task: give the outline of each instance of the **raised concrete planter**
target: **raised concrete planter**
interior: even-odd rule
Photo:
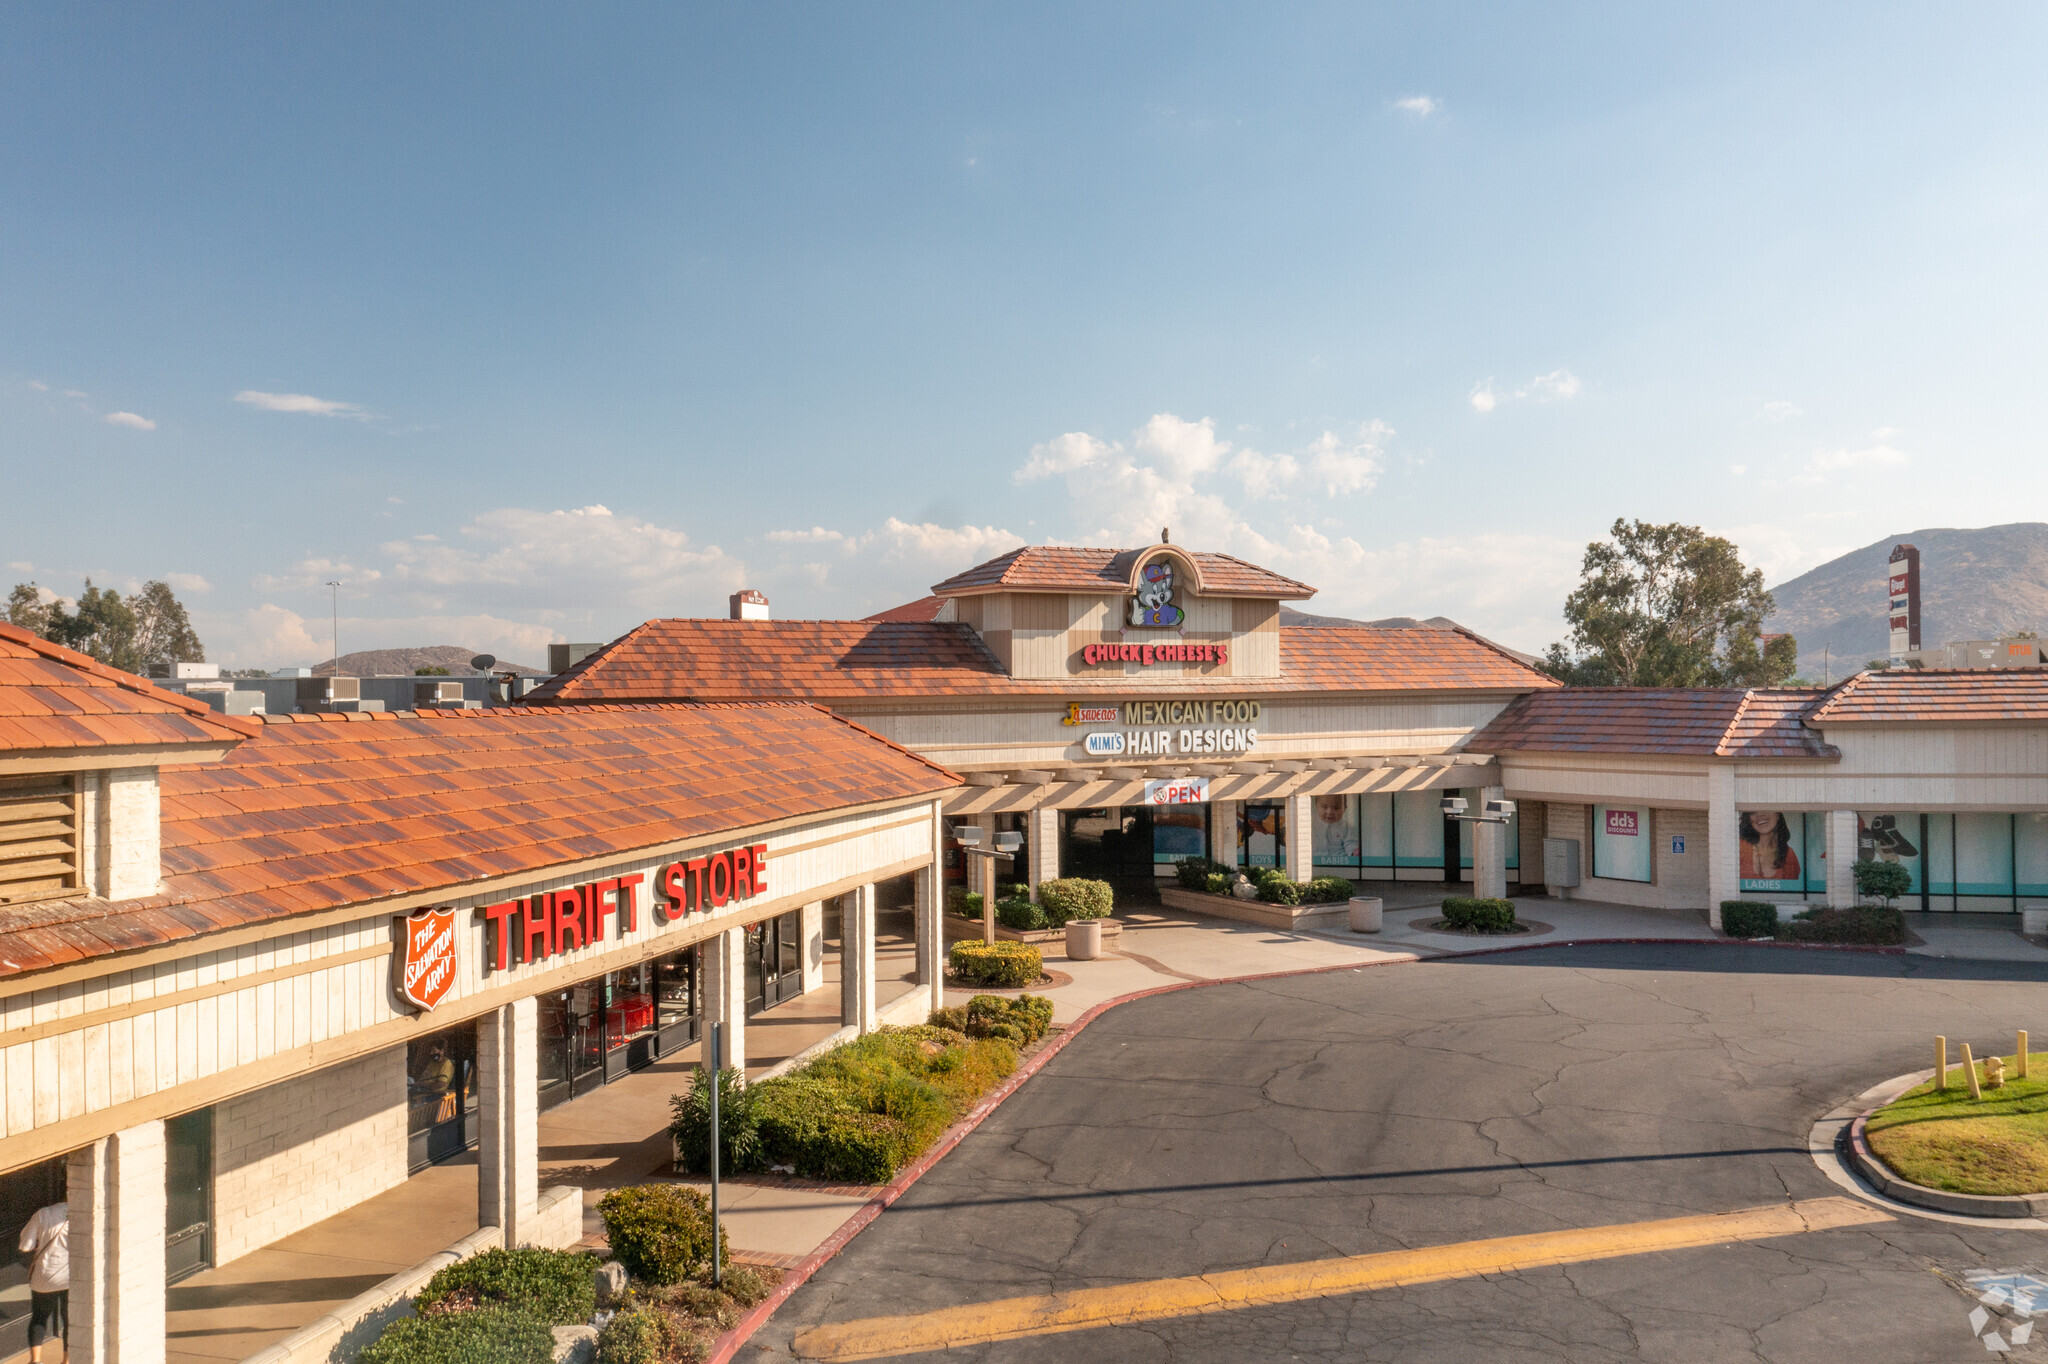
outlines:
[[[1848,1159],[1859,1175],[1879,1191],[1898,1201],[1947,1213],[1990,1218],[2029,1218],[2048,1217],[2048,1194],[2005,1196],[1975,1196],[1930,1188],[1901,1179],[1870,1151],[1864,1133],[1869,1114],[1856,1118],[1847,1131]]]
[[[1381,897],[1353,897],[1349,902],[1350,931],[1357,933],[1377,933],[1383,930],[1383,901]]]
[[[1072,960],[1095,960],[1101,956],[1103,937],[1103,920],[1072,920],[1063,927],[1067,957]]]
[[[1186,912],[1233,920],[1269,928],[1334,930],[1347,925],[1349,906],[1343,902],[1290,906],[1191,891],[1182,888],[1161,886],[1158,892],[1163,905]]]
[[[2048,936],[2048,906],[2029,905],[2022,908],[2022,934],[2026,936]]]
[[[1022,931],[1009,929],[997,923],[994,931],[998,940],[1017,941],[1036,944],[1063,942],[1065,938],[1064,930],[1058,928]],[[982,937],[982,925],[979,919],[966,919],[949,914],[945,919],[944,935],[947,941],[978,940]],[[1120,936],[1123,924],[1113,917],[1090,921],[1098,925],[1103,943],[1112,947]]]

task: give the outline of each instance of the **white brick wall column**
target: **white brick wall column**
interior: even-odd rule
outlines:
[[[931,1008],[943,1007],[945,944],[943,915],[942,870],[937,836],[941,827],[934,817],[934,860],[926,867],[914,873],[914,906],[916,982],[929,991]]]
[[[537,1243],[538,1163],[538,1052],[537,1001],[530,996],[507,1004],[478,1020],[479,1136],[478,1223],[502,1228],[507,1247]]]
[[[842,1026],[855,1027],[862,1035],[872,1031],[878,1026],[875,980],[876,960],[875,928],[876,888],[866,883],[842,898],[842,959],[841,970]]]
[[[1831,810],[1826,812],[1826,883],[1828,903],[1834,906],[1849,906],[1856,903],[1853,869],[1858,855],[1858,824],[1856,812],[1852,810]]]
[[[1312,877],[1311,843],[1312,837],[1313,797],[1304,793],[1286,797],[1285,870],[1291,880],[1306,881]]]
[[[1237,867],[1239,855],[1238,837],[1241,802],[1233,800],[1214,801],[1212,818],[1215,835],[1211,852],[1212,859],[1233,870]]]
[[[158,773],[154,767],[109,770],[101,782],[96,803],[96,827],[95,890],[103,899],[122,900],[157,894],[161,881],[160,812]]]
[[[802,992],[806,994],[824,984],[824,904],[820,901],[803,906],[800,912],[800,983]]]
[[[1034,893],[1042,881],[1056,879],[1060,876],[1060,849],[1059,845],[1060,813],[1056,807],[1033,810],[1028,817],[1029,865],[1027,879]]]
[[[733,927],[703,941],[705,1001],[703,1047],[709,1049],[711,1022],[723,1023],[722,1054],[715,1058],[715,1068],[744,1071],[746,1062],[745,1030],[746,1016],[745,979],[745,930]]]
[[[1474,823],[1473,828],[1474,895],[1484,898],[1501,898],[1507,895],[1507,825],[1492,823]],[[1484,815],[1485,801],[1504,799],[1504,788],[1500,786],[1485,786],[1478,791],[1478,809],[1468,809],[1468,814]]]
[[[71,1360],[78,1364],[162,1364],[166,1354],[165,1317],[166,1148],[163,1122],[155,1121],[122,1131],[71,1154],[67,1170],[71,1267]]]
[[[1705,852],[1708,863],[1708,905],[1710,926],[1717,930],[1722,929],[1721,904],[1724,900],[1740,899],[1740,858],[1739,813],[1736,807],[1735,769],[1732,763],[1711,764],[1707,770],[1708,824]]]

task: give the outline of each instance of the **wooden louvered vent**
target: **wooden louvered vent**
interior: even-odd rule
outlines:
[[[75,780],[68,775],[0,779],[0,904],[17,904],[81,894],[82,849],[81,804]]]

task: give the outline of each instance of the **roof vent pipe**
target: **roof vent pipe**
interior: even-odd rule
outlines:
[[[768,597],[756,590],[744,589],[729,596],[730,619],[737,621],[748,620],[771,620]]]

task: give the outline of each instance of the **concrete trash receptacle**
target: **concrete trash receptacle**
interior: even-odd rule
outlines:
[[[1362,933],[1377,933],[1381,931],[1383,919],[1383,901],[1381,897],[1354,897],[1349,900],[1349,918],[1351,931]]]
[[[1102,940],[1102,922],[1098,919],[1068,921],[1064,928],[1067,955],[1070,960],[1093,960],[1100,957]]]

